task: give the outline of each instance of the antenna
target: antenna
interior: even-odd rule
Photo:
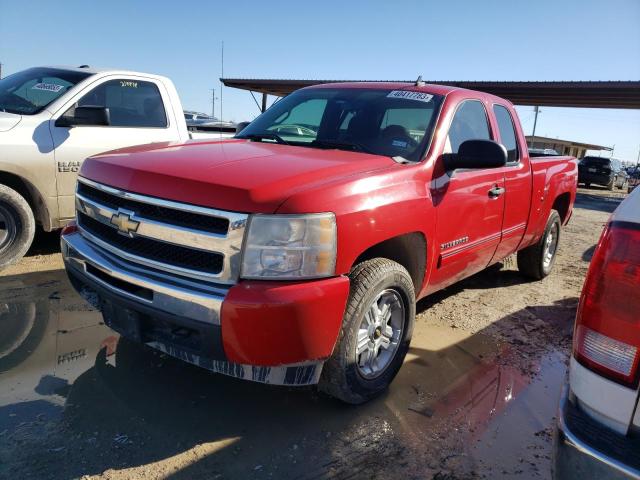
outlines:
[[[425,85],[425,82],[423,80],[421,75],[419,75],[415,83],[415,86],[421,87]]]
[[[219,97],[220,101],[220,121],[223,121],[223,87],[222,78],[224,78],[224,41],[223,39],[221,46],[221,70],[220,89],[220,93]]]

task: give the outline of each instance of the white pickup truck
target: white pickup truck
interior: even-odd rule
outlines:
[[[216,133],[192,133],[188,131],[178,94],[171,80],[161,76],[118,70],[102,70],[82,67],[40,67],[24,70],[0,80],[0,268],[22,257],[31,245],[37,223],[46,231],[62,228],[75,214],[74,196],[77,173],[84,159],[97,153],[133,145],[157,142],[183,142],[191,138],[214,138],[232,135]]]

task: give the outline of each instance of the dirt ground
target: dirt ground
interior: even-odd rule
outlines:
[[[102,323],[101,317],[73,292],[64,275],[56,234],[40,234],[28,257],[0,274],[0,479],[151,478],[188,479],[404,479],[550,478],[551,436],[558,397],[565,376],[573,318],[587,267],[604,223],[624,195],[602,190],[581,190],[571,222],[563,232],[559,255],[553,274],[542,282],[530,282],[518,274],[514,258],[419,302],[413,345],[402,369],[387,394],[361,407],[351,407],[317,394],[312,388],[270,387],[216,375],[119,338]]]

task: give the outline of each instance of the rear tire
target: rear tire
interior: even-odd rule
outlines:
[[[526,276],[536,280],[541,280],[550,274],[556,259],[561,233],[561,220],[560,216],[556,210],[552,210],[549,216],[544,233],[538,242],[518,252],[517,257],[518,268],[521,273]]]
[[[358,404],[364,403],[386,390],[400,369],[409,348],[415,316],[415,294],[412,280],[406,269],[396,262],[383,258],[373,258],[355,266],[349,276],[351,281],[350,292],[339,337],[332,355],[325,363],[318,387],[322,391],[347,403]]]
[[[35,231],[35,222],[32,210],[27,202],[18,192],[4,185],[0,185],[0,270],[23,257],[30,247],[34,237]]]

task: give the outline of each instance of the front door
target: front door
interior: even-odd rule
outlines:
[[[170,128],[163,99],[166,95],[161,94],[162,85],[151,81],[143,81],[133,78],[119,78],[107,80],[96,86],[67,108],[63,115],[72,115],[75,106],[100,106],[108,108],[110,113],[110,126],[89,126],[59,127],[54,124],[57,118],[51,119],[50,126],[55,149],[56,175],[60,215],[62,219],[74,217],[74,197],[77,174],[84,159],[90,156],[107,151],[134,145],[165,141],[179,140],[178,128]]]
[[[485,268],[491,260],[500,242],[504,208],[504,174],[502,169],[457,170],[451,174],[445,173],[442,164],[443,160],[441,156],[435,167],[431,190],[437,217],[435,247],[437,254],[436,264],[431,272],[427,293],[441,289]],[[451,123],[443,154],[457,153],[459,146],[468,139],[492,139],[485,105],[479,100],[466,100],[459,105]]]

